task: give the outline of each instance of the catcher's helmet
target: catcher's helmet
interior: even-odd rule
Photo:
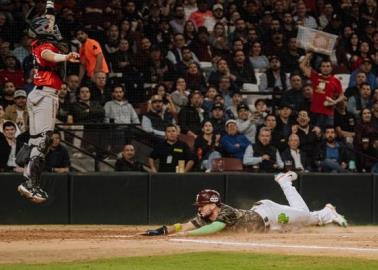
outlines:
[[[217,191],[209,189],[206,189],[199,192],[196,197],[196,200],[194,205],[199,206],[205,205],[206,204],[215,203],[216,205],[220,205],[221,201],[220,195]]]
[[[49,29],[49,24],[50,22],[48,18],[44,16],[35,18],[30,22],[28,33],[30,37],[39,39],[43,39],[53,41],[59,41],[63,40],[63,38],[58,27],[55,23],[52,30]]]

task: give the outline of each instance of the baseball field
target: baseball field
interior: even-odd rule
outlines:
[[[346,228],[341,228],[332,226],[297,229],[293,228],[284,232],[273,232],[261,234],[241,233],[222,233],[204,237],[144,237],[136,234],[147,228],[143,226],[113,226],[105,225],[77,226],[46,225],[42,226],[0,226],[0,269],[136,269],[245,269],[358,269],[378,269],[378,228],[373,226],[353,226]]]

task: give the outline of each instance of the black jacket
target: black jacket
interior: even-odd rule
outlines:
[[[78,102],[72,105],[71,109],[75,124],[76,123],[103,123],[104,121],[105,111],[103,107],[98,103],[94,101],[90,101],[89,105],[85,103],[81,102]],[[89,109],[89,111],[85,110]]]
[[[188,105],[181,109],[178,116],[178,123],[181,127],[182,133],[186,134],[189,131],[191,131],[198,135],[201,133],[201,120],[198,112],[195,108],[190,105]],[[205,111],[204,116],[207,115]]]
[[[354,154],[351,149],[348,149],[346,145],[340,142],[338,142],[339,146],[339,162],[337,163],[341,164],[343,162],[347,163],[351,160],[355,160]],[[327,143],[328,142],[324,141],[318,145],[319,146],[314,149],[314,160],[317,161],[321,161],[325,160],[326,156],[326,147]]]
[[[296,170],[295,166],[294,159],[291,154],[290,148],[286,148],[281,154],[282,161],[286,164],[286,161],[291,161],[293,165],[293,170]],[[311,171],[312,167],[311,168],[311,163],[309,159],[304,151],[300,150],[300,157],[302,165],[304,168],[304,170],[307,170]]]
[[[115,171],[137,171],[144,172],[145,170],[143,166],[144,166],[143,164],[137,161],[134,161],[134,163],[130,163],[130,162],[126,160],[122,157],[123,158],[117,159],[115,166]]]

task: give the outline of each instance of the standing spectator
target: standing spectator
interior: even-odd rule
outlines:
[[[271,142],[272,134],[269,128],[264,127],[259,130],[258,138],[255,144],[252,145],[250,144],[245,151],[243,159],[243,164],[247,166],[259,166],[259,171],[264,172],[271,172],[275,171],[284,167],[281,157],[278,150]]]
[[[96,40],[88,38],[87,32],[83,28],[79,28],[76,32],[76,38],[81,42],[80,55],[80,61],[81,61],[79,78],[81,82],[83,79],[85,74],[94,81],[94,74],[98,72],[102,72],[106,74],[110,71],[109,70],[105,58],[100,45]]]
[[[0,160],[0,172],[7,171],[14,171],[14,170],[17,166],[15,162],[16,156],[16,127],[14,123],[9,121],[8,122],[4,122],[2,126],[3,132],[4,133],[0,133],[0,153],[1,151]]]
[[[61,173],[65,173],[69,172],[70,166],[70,158],[68,154],[68,152],[65,147],[61,145],[61,140],[60,133],[58,132],[54,132],[52,136],[52,144],[46,156],[45,170],[49,172]]]
[[[173,115],[167,110],[163,108],[163,98],[159,95],[153,95],[150,100],[151,108],[142,118],[142,129],[147,132],[155,135],[163,139],[165,135],[165,127],[171,124],[176,124]]]
[[[194,155],[190,150],[187,144],[178,140],[178,128],[174,125],[170,125],[166,126],[165,130],[165,134],[166,140],[162,143],[155,146],[149,158],[149,165],[152,172],[176,172],[176,168],[179,164],[179,161],[185,161],[184,172],[190,172],[194,165]],[[156,160],[159,160],[159,167],[157,170],[155,163]]]
[[[5,114],[4,119],[9,120],[15,123],[22,133],[28,129],[28,113],[26,105],[26,99],[27,95],[25,91],[23,90],[16,90],[14,93],[14,104],[7,107],[5,111]]]
[[[3,91],[2,92],[2,96],[0,96],[0,105],[2,105],[5,110],[7,106],[15,104],[14,103],[14,94],[16,90],[16,88],[13,82],[9,81],[8,81],[4,83]]]
[[[341,138],[344,143],[351,145],[353,141],[355,134],[356,120],[355,116],[347,111],[347,101],[345,100],[336,105],[335,110],[335,119],[334,124],[338,137]]]
[[[242,103],[237,106],[238,116],[237,121],[236,119],[237,124],[238,132],[246,136],[246,137],[252,144],[255,143],[256,131],[255,119],[254,115],[250,112],[248,105]]]
[[[270,91],[277,90],[281,92],[287,90],[288,84],[289,84],[285,73],[281,67],[281,62],[278,56],[274,55],[272,56],[271,56],[269,61],[270,63],[269,69],[264,73],[261,75],[260,79],[259,90],[262,91]]]
[[[106,73],[102,72],[96,72],[94,75],[94,81],[90,89],[91,91],[91,100],[97,102],[103,106],[105,103],[111,99],[110,94],[110,92],[107,86],[107,82]]]
[[[369,84],[365,82],[360,85],[358,95],[354,95],[349,98],[348,101],[347,110],[357,118],[359,118],[362,109],[367,108],[371,108],[371,89]]]
[[[314,119],[316,119],[316,125],[323,129],[328,125],[334,125],[334,106],[338,103],[344,99],[344,97],[340,81],[332,74],[332,65],[330,60],[322,60],[320,68],[320,74],[316,73],[311,67],[309,62],[312,55],[311,53],[306,53],[305,57],[300,64],[300,66],[303,72],[311,81],[314,90],[313,93],[311,107],[311,111],[313,114]]]
[[[127,144],[123,146],[122,157],[118,159],[117,160],[115,164],[115,171],[136,171],[143,172],[150,171],[148,167],[142,163],[136,160],[135,159],[135,147],[131,144]]]
[[[306,153],[299,148],[300,144],[299,136],[296,134],[291,134],[288,139],[288,147],[281,155],[286,170],[305,171],[310,171],[311,169],[311,165],[310,161],[307,157]]]
[[[16,88],[20,88],[24,87],[25,82],[24,79],[24,74],[21,68],[21,66],[16,57],[12,55],[9,55],[5,57],[5,65],[4,69],[0,70],[0,85],[3,85],[5,82],[10,81],[14,83]]]
[[[72,113],[73,119],[75,123],[103,123],[105,114],[104,108],[98,103],[90,100],[91,96],[89,88],[85,86],[81,86],[79,90],[79,95],[77,103],[73,104],[72,109]]]
[[[133,107],[125,98],[125,91],[123,87],[119,85],[113,87],[112,96],[113,100],[106,102],[104,107],[105,113],[105,123],[128,124],[140,124],[138,116]]]
[[[325,141],[318,146],[314,153],[314,157],[319,171],[326,172],[348,172],[348,165],[350,170],[355,169],[355,162],[349,150],[343,144],[336,141],[336,132],[334,128],[335,127],[327,126],[325,130]]]
[[[207,170],[211,168],[212,162],[213,159],[221,157],[220,150],[220,135],[214,133],[214,129],[213,125],[210,120],[205,120],[202,124],[202,131],[201,135],[196,138],[194,145],[195,153],[201,169],[205,169]]]
[[[239,159],[242,161],[243,159],[244,153],[250,142],[245,135],[241,134],[238,133],[237,123],[236,120],[231,119],[226,122],[225,126],[226,132],[227,134],[222,137],[221,141],[221,145],[222,153],[227,157],[231,157]]]
[[[195,138],[201,133],[201,122],[205,119],[206,115],[205,111],[201,108],[203,99],[201,93],[198,91],[194,91],[189,97],[191,103],[186,106],[179,112],[178,119],[178,123],[180,126],[182,133],[186,134]]]

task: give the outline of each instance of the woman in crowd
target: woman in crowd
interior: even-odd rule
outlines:
[[[229,47],[227,38],[226,29],[223,23],[217,22],[214,26],[213,32],[211,33],[210,38],[210,43],[213,47],[215,52],[216,52],[222,55],[227,55],[229,52]]]
[[[186,73],[184,78],[187,83],[188,83],[187,88],[192,91],[198,90],[202,92],[206,90],[207,85],[206,80],[201,70],[199,65],[197,63],[193,62],[194,63],[189,64],[188,69]]]
[[[180,77],[179,76],[176,81],[171,95],[173,103],[175,105],[177,113],[179,113],[180,109],[188,104],[188,97],[190,93],[190,92],[187,88],[187,84],[184,78]]]
[[[188,20],[184,25],[184,35],[187,45],[188,45],[193,41],[197,34],[197,30],[195,24],[190,20]]]
[[[260,42],[258,41],[256,41],[252,43],[249,54],[249,60],[253,67],[256,69],[263,71],[269,68],[269,61],[267,57],[266,56],[262,54],[262,46]]]

